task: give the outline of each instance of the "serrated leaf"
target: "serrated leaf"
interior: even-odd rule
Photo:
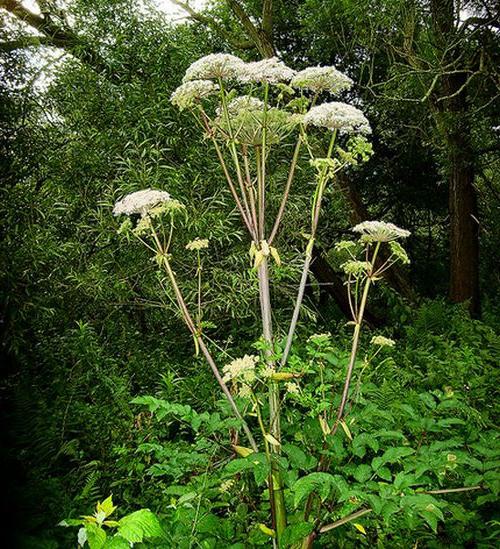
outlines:
[[[112,498],[112,496],[107,497],[102,503],[98,501],[96,508],[97,508],[97,512],[102,512],[106,518],[112,514],[117,507],[113,505]]]
[[[163,531],[157,518],[149,509],[141,509],[122,518],[119,522],[118,533],[129,542],[134,543],[142,542],[144,538],[155,537],[159,537],[163,535]]]
[[[372,470],[370,466],[366,464],[360,464],[356,469],[353,474],[354,477],[358,482],[363,483],[369,479],[372,475]]]
[[[282,538],[280,541],[280,546],[287,547],[302,540],[311,533],[314,527],[313,523],[305,522],[301,522],[287,526],[283,533]]]
[[[105,543],[107,536],[105,531],[98,525],[93,523],[90,523],[86,526],[87,540],[90,549],[101,549]]]
[[[130,549],[131,546],[130,543],[121,536],[117,535],[116,535],[111,538],[108,537],[108,538],[102,549]]]
[[[315,472],[299,479],[293,486],[294,496],[294,502],[295,508],[307,496],[313,492],[318,492],[318,494],[323,500],[327,498],[331,490],[335,483],[335,477],[329,473],[319,472]]]

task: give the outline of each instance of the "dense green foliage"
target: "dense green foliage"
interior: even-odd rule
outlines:
[[[259,339],[257,279],[248,261],[248,245],[208,142],[200,137],[188,115],[173,108],[168,99],[188,65],[203,54],[231,48],[218,33],[199,24],[170,27],[160,16],[137,13],[128,2],[73,2],[72,7],[78,30],[88,44],[98,45],[107,70],[99,71],[71,56],[55,62],[47,51],[33,63],[33,50],[2,53],[1,120],[2,180],[0,214],[4,379],[2,387],[4,454],[3,473],[12,494],[6,510],[12,521],[12,547],[51,548],[75,546],[76,531],[56,524],[93,512],[96,502],[112,495],[123,515],[147,507],[157,515],[164,530],[151,547],[234,547],[269,546],[270,538],[258,524],[268,525],[269,504],[263,455],[237,456],[230,444],[238,423],[232,418],[204,361],[198,356],[148,253],[117,234],[119,222],[110,215],[113,202],[122,194],[145,187],[164,188],[186,204],[188,216],[176,246],[181,260],[174,265],[186,296],[192,300],[196,290],[196,258],[181,253],[186,243],[200,235],[212,242],[203,266],[207,332],[220,362],[254,351]],[[384,2],[385,9],[373,9],[373,2],[314,2],[280,2],[275,21],[278,47],[289,65],[337,63],[356,80],[374,131],[374,160],[349,173],[372,217],[384,217],[412,230],[409,248],[413,266],[402,271],[413,285],[415,301],[400,297],[387,283],[375,290],[373,312],[397,345],[370,359],[371,327],[364,333],[354,379],[354,393],[345,430],[340,430],[331,446],[324,447],[317,406],[338,406],[352,330],[329,294],[312,278],[290,366],[303,374],[300,395],[288,395],[281,466],[291,515],[285,538],[292,544],[312,529],[299,510],[312,490],[328,503],[321,509],[330,523],[366,506],[373,511],[318,537],[318,547],[465,547],[494,547],[498,530],[497,502],[500,446],[495,429],[499,350],[497,311],[498,185],[498,135],[491,129],[499,104],[488,100],[492,84],[479,79],[473,95],[477,109],[473,134],[474,146],[487,152],[477,157],[482,233],[484,320],[471,320],[465,307],[447,304],[441,297],[447,282],[447,232],[446,161],[430,111],[420,103],[390,100],[388,96],[422,97],[430,82],[401,78],[380,85],[403,69],[385,47],[390,27],[396,47],[404,38],[400,2]],[[290,237],[278,243],[284,266],[274,267],[272,292],[277,318],[289,318],[297,280],[311,190],[310,173],[306,167],[298,175],[285,221]],[[338,189],[328,193],[318,241],[335,272],[339,262],[331,248],[348,231],[350,207]],[[212,9],[229,30],[236,25],[222,2]],[[479,489],[442,495],[424,492],[467,486]],[[333,462],[328,472],[315,471],[322,453]],[[423,32],[419,55],[434,56]],[[307,339],[327,330],[333,337]],[[257,13],[260,2],[245,3]]]

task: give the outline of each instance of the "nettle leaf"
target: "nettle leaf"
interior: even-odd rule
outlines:
[[[354,437],[352,444],[352,450],[353,454],[361,458],[362,458],[366,455],[367,447],[371,448],[374,452],[378,452],[379,448],[379,443],[375,437],[366,433],[362,433]]]
[[[287,444],[283,446],[283,452],[287,455],[292,468],[297,469],[306,469],[308,462],[308,457],[302,449],[297,446],[291,444]]]
[[[250,455],[245,458],[241,458],[235,459],[228,463],[225,467],[225,473],[229,476],[231,476],[247,470],[253,470],[257,468],[262,469],[263,465],[265,467],[267,472],[267,460],[265,454],[260,453],[256,453]]]
[[[131,545],[126,539],[119,535],[116,535],[111,538],[107,539],[105,545],[104,543],[103,549],[130,549]]]
[[[389,468],[387,467],[380,467],[376,472],[377,475],[384,480],[389,481],[392,479],[392,474]]]
[[[210,513],[201,517],[196,526],[196,530],[201,533],[210,534],[217,536],[220,531],[220,526],[221,520],[215,515]]]
[[[132,543],[142,542],[144,538],[155,537],[159,537],[163,535],[163,531],[157,518],[149,509],[141,509],[122,518],[119,522],[118,533],[127,540]]]
[[[372,469],[369,465],[365,464],[362,464],[358,466],[354,472],[353,476],[358,482],[362,483],[366,481],[371,477],[372,473]]]
[[[104,545],[106,541],[107,536],[105,531],[98,525],[93,523],[90,523],[86,526],[87,540],[90,549],[101,549]]]
[[[294,496],[294,502],[295,508],[306,497],[313,492],[316,492],[322,500],[326,499],[335,485],[336,483],[336,479],[332,474],[321,472],[315,472],[299,479],[293,486]]]
[[[403,472],[399,472],[396,476],[394,480],[394,485],[396,489],[401,490],[409,487],[416,482],[415,476],[412,474],[408,474]]]
[[[414,448],[404,447],[395,447],[387,449],[381,457],[377,457],[372,460],[372,465],[373,469],[377,471],[380,468],[387,463],[393,463],[404,457],[414,454],[415,452]]]
[[[302,540],[311,533],[314,527],[313,523],[305,522],[301,522],[287,526],[283,533],[282,538],[280,541],[280,547],[287,547]]]

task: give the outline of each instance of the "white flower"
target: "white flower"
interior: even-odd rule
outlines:
[[[222,493],[225,493],[231,490],[235,483],[236,482],[232,479],[230,479],[222,481],[219,487],[219,491]]]
[[[341,266],[345,273],[350,274],[356,276],[365,274],[371,271],[373,265],[369,262],[365,261],[351,260],[344,262]]]
[[[160,204],[167,202],[171,200],[169,192],[150,189],[145,189],[127,195],[115,203],[113,214],[116,215],[124,214],[126,215],[139,214],[144,217],[151,209]]]
[[[318,66],[316,67],[310,67],[298,72],[291,80],[290,85],[298,88],[311,90],[315,92],[329,91],[330,93],[335,94],[351,88],[354,82],[347,76],[332,66],[326,66],[324,67]]]
[[[260,374],[263,379],[268,379],[272,377],[275,373],[275,372],[274,368],[273,368],[268,365],[267,365],[261,370]]]
[[[223,379],[225,381],[241,379],[246,382],[250,383],[255,380],[255,367],[258,362],[259,358],[258,356],[246,355],[242,358],[239,358],[224,366],[223,369],[224,374]]]
[[[329,102],[311,108],[304,116],[304,125],[310,124],[320,127],[325,127],[332,130],[338,130],[342,133],[348,134],[352,133],[371,134],[371,129],[369,123],[362,111],[351,105],[340,102]]]
[[[181,110],[193,106],[195,102],[205,97],[215,94],[220,87],[209,80],[193,80],[180,85],[172,94],[170,98],[170,101]]]
[[[237,97],[230,101],[227,107],[229,115],[236,115],[243,111],[260,111],[264,110],[264,102],[257,98],[253,97],[249,95],[243,95]]]
[[[313,334],[308,338],[308,342],[309,342],[320,345],[330,342],[331,338],[331,334],[330,332],[326,332],[326,333]]]
[[[204,239],[196,238],[196,239],[188,243],[185,247],[186,249],[191,251],[205,249],[203,248],[208,248],[209,244],[209,240],[208,239]]]
[[[241,59],[233,55],[220,53],[218,54],[211,54],[201,58],[194,62],[186,71],[183,82],[201,79],[228,79],[235,78],[238,73],[240,68],[244,63]]]
[[[382,221],[365,221],[353,227],[353,231],[361,234],[361,240],[365,242],[389,242],[401,238],[406,238],[411,235],[410,231],[402,229],[391,223],[387,223]]]
[[[250,398],[252,394],[252,391],[250,386],[246,384],[243,384],[240,388],[238,394],[240,398]]]
[[[290,81],[296,72],[288,67],[276,57],[272,57],[261,61],[246,63],[238,67],[236,78],[243,83],[250,83],[255,82],[275,84],[277,83]]]
[[[285,385],[286,391],[291,394],[298,394],[299,392],[299,388],[297,384],[293,382],[286,382]]]
[[[375,336],[373,336],[371,340],[371,344],[377,345],[382,347],[385,346],[390,347],[394,347],[395,343],[395,341],[389,338],[379,335]]]

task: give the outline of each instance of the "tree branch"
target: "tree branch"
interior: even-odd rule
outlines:
[[[192,8],[189,3],[181,0],[170,0],[175,4],[185,11],[186,11],[190,19],[194,20],[211,28],[222,35],[231,45],[237,49],[250,49],[255,48],[254,42],[250,40],[242,41],[238,40],[214,18],[197,11]]]

